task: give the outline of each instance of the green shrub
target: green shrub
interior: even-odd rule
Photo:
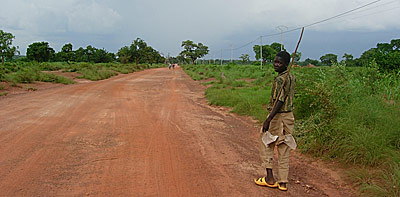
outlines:
[[[377,64],[373,62],[367,67],[359,68],[348,68],[339,64],[329,67],[307,68],[293,68],[292,71],[296,77],[295,104],[296,130],[295,134],[300,150],[321,157],[338,160],[350,165],[365,166],[355,175],[362,194],[386,196],[399,196],[400,171],[399,164],[400,158],[400,72],[394,73],[380,72]],[[211,104],[232,107],[235,113],[251,116],[261,121],[265,119],[267,113],[264,109],[268,100],[273,79],[277,75],[269,65],[260,70],[258,66],[245,66],[229,65],[225,66],[187,65],[184,70],[193,78],[197,79],[215,77],[216,81],[208,84],[213,85],[206,90],[206,96]],[[253,82],[248,83],[242,79],[256,77]],[[377,170],[361,172],[365,168],[373,168]],[[221,77],[222,71],[225,77]]]
[[[74,84],[75,82],[69,79],[59,76],[53,74],[45,73],[40,73],[38,76],[37,81],[48,82],[56,83],[67,84]]]

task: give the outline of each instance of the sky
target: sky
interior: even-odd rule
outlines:
[[[0,13],[0,29],[13,34],[15,38],[13,45],[18,46],[21,54],[25,54],[28,46],[35,42],[46,41],[58,53],[64,44],[69,43],[73,45],[74,50],[89,45],[116,53],[121,47],[130,45],[135,38],[140,38],[165,56],[177,56],[182,49],[181,45],[182,41],[191,40],[196,43],[200,42],[209,47],[210,53],[204,58],[221,58],[221,51],[223,59],[238,59],[243,54],[249,54],[252,60],[255,55],[252,48],[255,44],[260,44],[261,35],[263,44],[280,43],[281,39],[280,30],[276,27],[280,26],[284,31],[306,26],[302,42],[298,50],[302,53],[302,60],[307,58],[316,59],[327,53],[337,54],[340,59],[345,52],[358,57],[365,51],[376,46],[377,43],[389,42],[393,39],[400,39],[400,0],[298,0],[294,1],[288,0],[273,1],[269,0],[162,0],[10,0],[1,0]],[[297,30],[282,34],[283,43],[289,52],[293,52],[301,31]],[[307,26],[314,23],[365,5],[375,1],[375,3],[345,15],[311,26]],[[264,35],[278,34],[273,36]]]

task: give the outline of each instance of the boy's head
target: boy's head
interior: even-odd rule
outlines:
[[[274,60],[273,65],[274,68],[276,72],[280,73],[286,70],[288,65],[289,65],[290,59],[290,54],[288,52],[284,51],[279,51],[281,52],[278,52]]]

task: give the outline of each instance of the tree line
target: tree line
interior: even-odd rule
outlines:
[[[26,57],[27,61],[45,62],[49,61],[70,62],[82,62],[105,63],[117,61],[123,63],[134,63],[138,64],[147,63],[151,64],[156,63],[190,63],[194,64],[196,60],[203,57],[209,53],[208,47],[201,43],[196,43],[190,40],[182,41],[181,47],[184,48],[177,57],[164,57],[161,53],[150,46],[143,39],[137,38],[129,46],[125,46],[119,49],[117,53],[115,54],[104,49],[99,49],[89,45],[85,48],[81,47],[74,51],[71,43],[65,44],[60,51],[56,53],[54,49],[50,47],[48,42],[36,42],[29,45],[27,50]],[[375,48],[372,48],[366,51],[358,58],[354,59],[353,55],[346,53],[342,56],[343,60],[340,63],[350,66],[367,66],[371,61],[375,61],[381,70],[400,70],[400,39],[394,39],[387,43],[378,43]],[[285,46],[275,42],[269,45],[253,45],[256,60],[261,61],[264,63],[272,62],[277,52],[282,50],[286,51]],[[15,55],[19,54],[18,47],[12,46],[12,42],[15,36],[0,29],[0,55],[3,65],[6,60],[12,60]],[[317,60],[308,58],[300,63],[301,52],[296,52],[294,61],[298,64],[303,65],[311,64],[318,66],[325,65],[329,66],[338,63],[338,55],[329,53],[322,56]],[[243,63],[250,63],[250,56],[247,54],[242,54],[240,57]],[[252,62],[256,64],[259,62]],[[262,55],[260,54],[262,49]]]
[[[141,64],[146,63],[150,64],[157,63],[174,63],[181,62],[194,63],[197,59],[205,56],[209,52],[208,47],[200,43],[195,43],[190,40],[182,41],[181,47],[183,47],[182,52],[175,58],[165,58],[161,53],[150,46],[141,38],[136,38],[129,46],[125,46],[119,49],[117,53],[115,54],[104,49],[99,49],[89,45],[85,48],[81,47],[76,50],[73,50],[73,46],[70,42],[64,45],[58,53],[50,46],[48,42],[36,42],[29,45],[27,49],[26,56],[22,60],[41,62],[80,62],[107,63],[117,61],[121,63],[132,63]],[[3,65],[5,61],[9,61],[15,59],[15,55],[19,54],[18,47],[12,46],[12,42],[15,36],[0,29],[0,55]]]
[[[346,53],[341,57],[344,59],[340,62],[338,62],[338,55],[331,53],[326,54],[322,56],[317,60],[308,58],[301,62],[300,61],[301,56],[301,52],[297,52],[295,56],[295,62],[301,65],[306,65],[310,64],[318,66],[324,65],[327,66],[334,64],[340,63],[352,67],[358,67],[367,66],[373,61],[375,61],[381,70],[400,70],[400,39],[393,39],[388,43],[378,43],[375,48],[372,48],[362,53],[360,57],[354,59],[353,55]],[[270,45],[262,45],[262,49],[261,49],[260,45],[254,45],[253,50],[256,55],[255,56],[256,60],[261,60],[260,52],[262,51],[262,59],[263,63],[270,62],[274,60],[276,53],[282,50],[286,51],[283,45],[275,42]],[[249,54],[242,54],[241,58],[243,62],[249,62]]]
[[[168,62],[171,63],[195,64],[196,60],[203,57],[208,54],[209,50],[208,47],[201,43],[196,43],[190,40],[185,40],[187,41],[182,41],[181,47],[183,47],[183,49],[178,56],[174,57],[168,57]]]
[[[73,46],[70,42],[64,45],[58,53],[50,46],[48,42],[35,42],[29,45],[26,53],[26,57],[21,58],[17,56],[22,61],[51,62],[80,62],[103,63],[118,61],[122,63],[147,63],[151,64],[156,63],[164,63],[165,59],[159,52],[147,44],[144,40],[138,38],[129,46],[124,46],[115,54],[104,49],[100,49],[89,45],[86,48],[80,47],[76,50],[73,50]],[[16,38],[10,33],[0,30],[0,55],[3,65],[4,62],[13,60],[18,53],[19,55],[18,47],[12,46],[12,42]]]
[[[98,49],[89,45],[85,48],[81,47],[74,51],[71,43],[65,44],[60,51],[56,53],[54,49],[50,47],[48,42],[36,42],[29,45],[27,49],[26,56],[27,60],[31,61],[42,62],[84,62],[103,63],[107,63],[117,60],[114,54],[103,49]]]

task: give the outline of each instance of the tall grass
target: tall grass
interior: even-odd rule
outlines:
[[[188,65],[183,68],[193,79],[198,80],[213,78],[214,81],[206,83],[213,86],[206,90],[206,96],[212,105],[233,107],[232,112],[238,113],[238,114],[251,116],[259,120],[265,118],[266,112],[265,106],[266,106],[270,91],[269,85],[265,84],[261,79],[270,78],[272,73],[270,69],[265,69],[266,72],[260,72],[260,67],[251,65],[247,66],[233,65],[216,66],[216,65]]]
[[[42,72],[37,64],[30,65],[25,63],[25,64],[20,65],[16,64],[6,64],[5,70],[6,71],[1,74],[0,80],[10,82],[14,84],[21,83],[31,83],[35,81],[50,82],[54,83],[71,84],[75,83],[75,82],[69,79],[63,77],[48,73],[44,73]]]
[[[227,89],[218,87],[214,87],[206,89],[206,95],[209,100],[210,104],[220,106],[228,106],[233,108],[232,112],[239,113],[237,114],[251,116],[259,120],[266,118],[266,112],[263,106],[265,106],[267,102],[266,97],[270,95],[270,90],[262,88],[256,87],[250,87],[242,88],[238,89],[234,88]]]
[[[397,164],[400,160],[400,96],[399,92],[400,84],[400,77],[398,73],[380,73],[375,63],[371,63],[369,67],[351,69],[338,65],[315,72],[316,79],[311,81],[299,74],[301,80],[313,87],[300,86],[301,95],[297,97],[296,105],[304,114],[295,113],[302,118],[297,125],[300,131],[298,137],[303,151],[328,158],[334,158],[350,164],[365,166],[375,169],[373,181],[360,184],[363,195],[372,194],[382,196],[397,196],[399,192],[400,170]],[[311,112],[306,112],[308,107]]]
[[[383,73],[378,70],[378,66],[373,62],[369,66],[361,68],[348,68],[342,65],[335,65],[331,67],[313,68],[296,68],[292,69],[296,77],[295,109],[296,125],[296,138],[302,151],[321,157],[337,160],[352,166],[361,166],[361,169],[372,169],[374,170],[354,171],[353,176],[360,187],[360,191],[363,195],[398,196],[400,185],[400,87],[400,73]],[[269,97],[270,86],[275,75],[271,67],[261,70],[257,67],[251,66],[211,66],[197,65],[195,66],[186,66],[185,71],[195,79],[215,78],[215,82],[208,82],[212,86],[207,89],[206,95],[211,104],[229,106],[237,113],[251,116],[261,121],[266,117],[265,105]],[[244,78],[251,78],[256,79],[249,83],[244,83],[241,87],[237,87],[236,82]],[[223,71],[226,78],[220,77]]]
[[[82,78],[95,81],[109,78],[118,74],[119,73],[125,74],[143,70],[145,69],[161,67],[165,65],[142,65],[130,64],[108,63],[95,64],[91,63],[84,63],[50,62],[39,63],[31,62],[20,62],[16,63],[6,63],[4,67],[0,67],[0,81],[6,81],[10,82],[14,84],[19,83],[31,83],[35,81],[40,81],[58,83],[69,84],[74,83],[73,81],[63,77],[48,73],[40,72],[43,71],[52,71],[61,70],[64,72],[75,72],[80,73]]]
[[[82,74],[81,78],[83,78],[94,81],[105,79],[109,78],[113,76],[118,75],[118,73],[126,74],[151,68],[156,68],[164,66],[165,65],[142,65],[130,64],[108,63],[101,63],[97,64],[89,63],[73,63],[71,64],[66,65],[61,69],[65,72],[76,72]]]

